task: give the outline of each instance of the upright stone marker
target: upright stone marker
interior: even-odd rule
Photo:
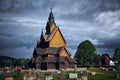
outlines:
[[[7,77],[9,78],[5,78],[5,80],[14,80],[13,77]]]
[[[120,80],[120,74],[118,73],[116,73],[116,79],[119,80]]]
[[[75,79],[79,78],[78,77],[77,73],[70,73],[69,76],[70,79],[74,78]]]
[[[66,80],[66,76],[60,75],[59,78],[59,80]]]
[[[87,71],[83,71],[82,74],[82,80],[88,80],[88,75]]]

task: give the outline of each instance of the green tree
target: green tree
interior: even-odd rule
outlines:
[[[114,52],[113,59],[113,60],[119,62],[117,63],[119,70],[120,68],[120,48],[116,48]]]
[[[82,66],[93,66],[95,63],[95,58],[97,55],[95,46],[88,40],[86,40],[81,43],[79,45],[75,54],[74,58],[77,62],[79,64]]]
[[[26,65],[28,64],[29,60],[30,59],[26,59],[20,58],[22,59],[17,59],[15,63],[15,66]]]

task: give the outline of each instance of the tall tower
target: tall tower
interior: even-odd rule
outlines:
[[[37,42],[37,46],[34,49],[33,54],[33,58],[31,59],[29,67],[34,68],[45,70],[48,69],[59,69],[74,68],[76,62],[71,58],[71,54],[69,52],[66,48],[66,42],[58,26],[56,26],[55,19],[53,14],[52,9],[51,9],[48,19],[46,26],[46,31],[44,35],[43,31],[41,32],[40,41]]]

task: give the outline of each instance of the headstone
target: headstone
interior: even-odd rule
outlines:
[[[77,73],[69,73],[69,77],[70,79],[74,78],[77,79],[78,77]]]
[[[13,77],[7,77],[9,78],[5,78],[5,80],[14,80]]]
[[[105,70],[105,67],[102,67],[103,70]]]
[[[29,69],[29,73],[31,76],[32,72],[31,68],[29,68]]]
[[[31,76],[26,80],[36,80],[36,77],[32,76]]]
[[[4,73],[3,71],[0,71],[0,75]]]
[[[76,80],[83,80],[81,78],[77,78]]]
[[[107,68],[104,70],[108,71],[110,69]]]
[[[42,72],[38,72],[38,78],[40,78],[44,77],[44,74]]]
[[[113,71],[113,67],[109,67],[109,69],[108,67],[109,71]]]
[[[119,80],[120,80],[120,73],[116,73],[116,79]]]
[[[37,80],[44,80],[44,78],[37,78]]]
[[[74,67],[74,71],[76,74],[77,70],[77,65],[75,65]]]
[[[58,72],[57,70],[57,74],[61,74],[61,73],[60,69]]]
[[[7,70],[6,73],[9,74],[10,74],[10,70]]]
[[[23,79],[23,80],[27,80],[29,76],[27,75],[29,74],[24,74]]]
[[[82,74],[82,80],[88,80],[88,76],[87,71],[83,71]]]
[[[66,72],[62,70],[61,73],[61,75],[66,75]]]
[[[20,71],[21,73],[20,69],[17,69],[16,72],[16,76],[20,77],[18,76],[20,76]]]
[[[59,80],[66,80],[66,76],[64,76],[60,75],[59,78]]]
[[[53,78],[53,76],[51,75],[47,75],[45,80],[52,80]]]
[[[91,75],[96,75],[96,72],[92,72]]]
[[[116,71],[115,67],[113,70],[114,71]]]

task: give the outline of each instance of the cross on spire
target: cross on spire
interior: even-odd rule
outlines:
[[[54,23],[54,17],[52,11],[52,7],[53,3],[52,5],[52,0],[51,1],[50,12],[49,18],[48,19],[51,25],[51,23]]]
[[[50,9],[52,12],[52,0],[51,1],[51,5]]]

